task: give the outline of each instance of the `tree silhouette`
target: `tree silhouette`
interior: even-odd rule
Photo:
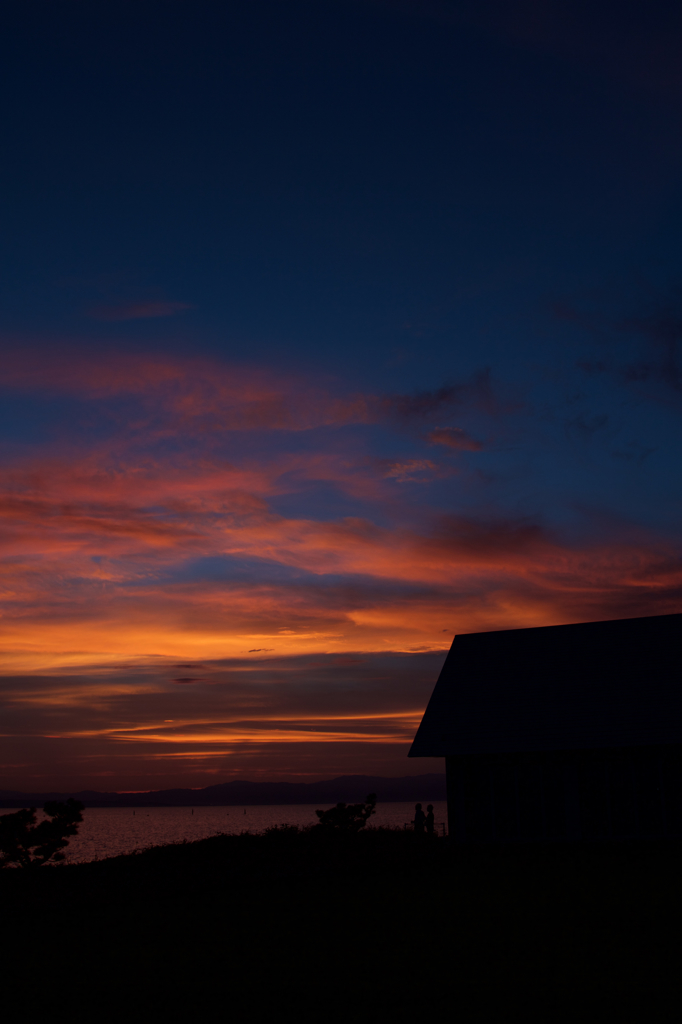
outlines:
[[[356,832],[365,826],[370,816],[375,813],[376,794],[368,794],[365,802],[351,805],[340,802],[334,807],[327,810],[316,810],[316,814],[319,820],[318,828]]]
[[[0,867],[15,865],[23,867],[34,867],[44,865],[48,860],[61,861],[66,858],[62,850],[69,843],[69,837],[77,834],[78,826],[82,819],[83,803],[70,798],[67,802],[48,801],[43,809],[47,817],[36,825],[36,808],[23,809],[11,814],[0,816]]]

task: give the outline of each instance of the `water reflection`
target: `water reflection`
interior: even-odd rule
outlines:
[[[312,825],[316,823],[315,810],[318,804],[211,807],[87,808],[79,833],[65,850],[67,862],[82,862],[114,856],[154,845],[205,838],[220,832],[237,834],[245,830],[260,832],[269,827],[280,824]],[[393,802],[378,805],[370,824],[402,827],[414,818],[414,802]],[[446,821],[446,802],[433,803],[437,832],[441,832],[441,823]],[[13,809],[0,810],[0,814],[11,813]]]

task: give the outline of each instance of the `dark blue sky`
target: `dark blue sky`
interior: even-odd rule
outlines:
[[[682,24],[677,4],[502,4],[507,19],[500,25],[494,4],[369,2],[111,3],[8,4],[3,26],[3,325],[6,330],[148,345],[200,346],[231,358],[308,359],[313,367],[346,374],[354,366],[359,376],[428,382],[486,361],[551,358],[549,351],[585,340],[551,315],[555,303],[598,308],[605,318],[647,313],[650,305],[674,303],[678,286],[682,85],[676,57]],[[87,312],[133,301],[188,303],[176,322],[92,322]]]
[[[249,0],[245,2],[8,2],[1,18],[0,424],[7,524],[6,671],[90,671],[125,656],[144,675],[154,657],[197,657],[222,669],[254,635],[303,638],[288,648],[262,641],[264,654],[292,659],[330,650],[421,653],[445,649],[453,631],[680,610],[682,227],[682,8],[672,3],[409,0]],[[401,775],[403,736],[385,770]],[[144,758],[129,770],[144,787]],[[318,759],[319,772],[350,767]]]

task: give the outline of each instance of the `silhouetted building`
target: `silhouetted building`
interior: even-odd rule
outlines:
[[[682,614],[461,635],[455,638],[408,756],[446,758],[449,834],[459,841],[492,842],[534,839],[585,839],[682,837]]]

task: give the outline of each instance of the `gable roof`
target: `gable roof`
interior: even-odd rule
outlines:
[[[408,755],[412,757],[621,747],[665,743],[682,743],[682,614],[459,635],[455,638]]]

